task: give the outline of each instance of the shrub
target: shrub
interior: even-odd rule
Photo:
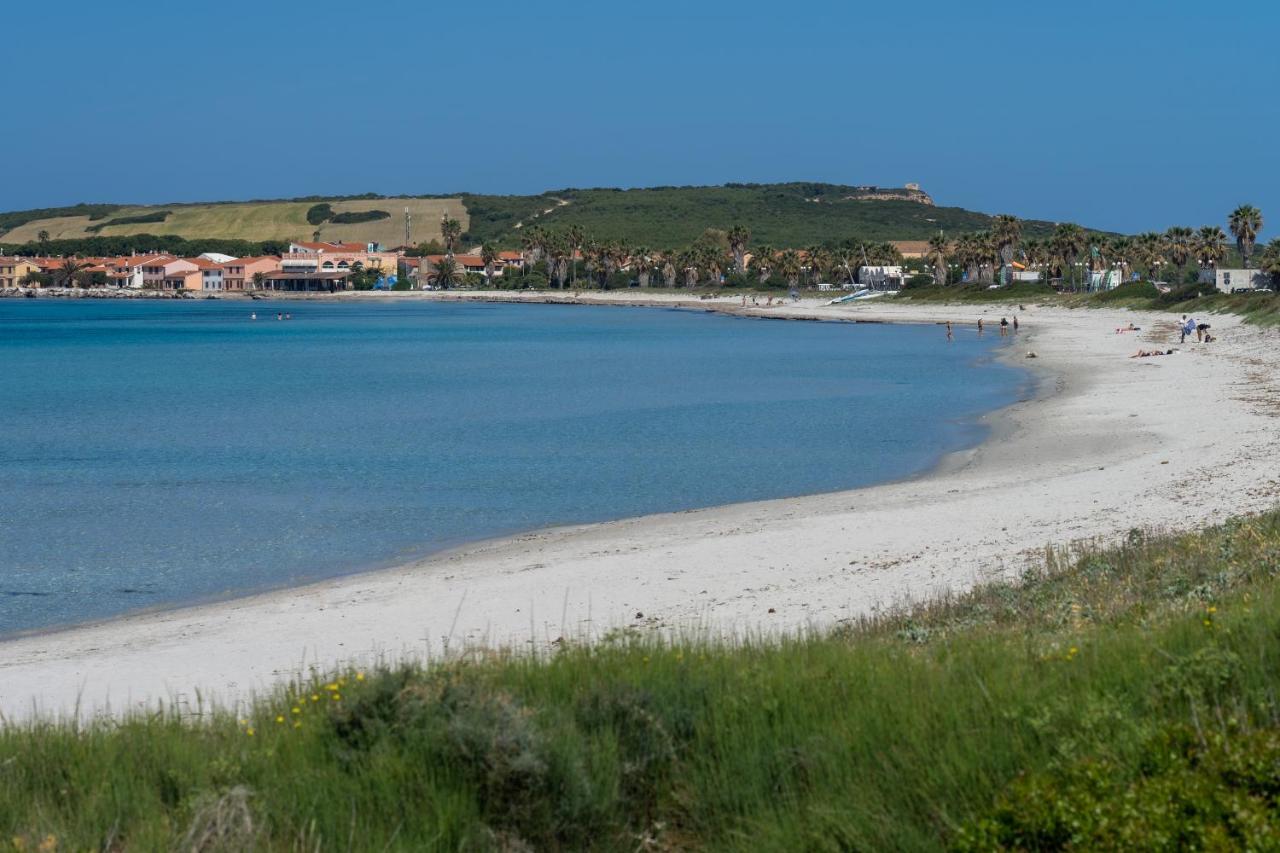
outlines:
[[[330,220],[333,216],[332,206],[328,203],[320,203],[314,205],[309,208],[306,214],[306,218],[309,224],[314,225],[320,225]]]
[[[367,211],[353,211],[341,212],[333,215],[329,221],[335,224],[353,224],[380,220],[390,218],[391,214],[389,212],[381,210],[371,210]]]

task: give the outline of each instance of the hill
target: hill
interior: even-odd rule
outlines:
[[[51,240],[76,239],[98,236],[124,236],[136,234],[173,235],[189,239],[310,240],[319,232],[319,239],[339,241],[376,242],[393,247],[405,243],[404,209],[408,208],[412,218],[412,239],[419,242],[438,235],[438,224],[443,213],[458,219],[466,229],[470,217],[459,198],[380,197],[334,198],[198,204],[132,205],[83,205],[67,208],[0,214],[0,238],[7,244],[34,243],[44,231]],[[308,213],[319,204],[328,204],[333,217],[318,224],[308,219]],[[361,222],[343,222],[343,216],[375,211],[388,215]]]
[[[288,240],[312,238],[318,230],[320,239],[377,242],[390,246],[405,244],[404,211],[407,206],[412,216],[411,243],[437,238],[437,222],[446,213],[463,223],[465,244],[493,242],[503,246],[518,246],[522,230],[536,224],[552,227],[580,226],[596,239],[622,239],[659,248],[687,245],[709,228],[727,228],[739,223],[751,229],[754,241],[784,247],[843,240],[855,236],[867,240],[924,239],[940,230],[952,233],[989,228],[992,216],[960,208],[936,206],[928,195],[915,188],[882,188],[799,182],[795,183],[643,188],[571,188],[534,195],[459,194],[453,197],[385,197],[372,194],[356,197],[155,205],[83,205],[0,214],[0,239],[10,246],[36,242],[43,231],[51,240],[140,234],[175,235],[190,239]],[[1027,236],[1045,236],[1053,223],[1029,221],[1024,225]],[[326,208],[327,219],[317,215],[316,209]]]
[[[956,207],[943,207],[912,199],[905,190],[899,199],[884,191],[868,193],[868,188],[819,183],[735,184],[710,187],[663,187],[636,189],[567,189],[536,196],[463,196],[471,218],[470,233],[475,241],[491,240],[509,242],[524,227],[535,222],[546,227],[580,226],[597,239],[624,239],[658,248],[689,244],[707,228],[727,228],[739,223],[751,228],[754,241],[784,247],[843,240],[852,236],[870,240],[925,239],[941,229],[947,232],[977,231],[990,227],[992,216]],[[1054,223],[1031,221],[1024,223],[1026,236],[1047,236]]]

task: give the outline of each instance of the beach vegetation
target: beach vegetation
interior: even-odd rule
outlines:
[[[975,590],[852,618],[832,631],[795,636],[663,637],[637,624],[586,644],[562,637],[547,654],[474,650],[431,663],[357,668],[307,675],[242,709],[172,708],[89,722],[38,718],[0,728],[0,838],[26,850],[54,838],[52,849],[460,850],[1123,849],[1270,849],[1280,832],[1280,710],[1274,694],[1280,639],[1280,512],[1271,512],[1184,535],[1134,530],[1113,545],[1050,549]]]

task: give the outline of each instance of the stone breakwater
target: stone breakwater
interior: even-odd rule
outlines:
[[[223,298],[224,294],[209,294],[190,291],[163,291],[117,288],[60,288],[56,287],[36,288],[13,287],[0,289],[0,298],[33,298],[78,299],[86,298],[101,299],[186,299]]]

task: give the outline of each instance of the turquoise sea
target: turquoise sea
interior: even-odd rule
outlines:
[[[983,440],[977,417],[1026,395],[1027,375],[992,361],[1000,337],[960,330],[951,344],[939,327],[775,322],[672,310],[538,305],[405,303],[388,304],[0,300],[0,634],[63,625],[151,608],[251,592],[400,562],[463,542],[553,525],[853,488],[924,472],[946,453]]]

